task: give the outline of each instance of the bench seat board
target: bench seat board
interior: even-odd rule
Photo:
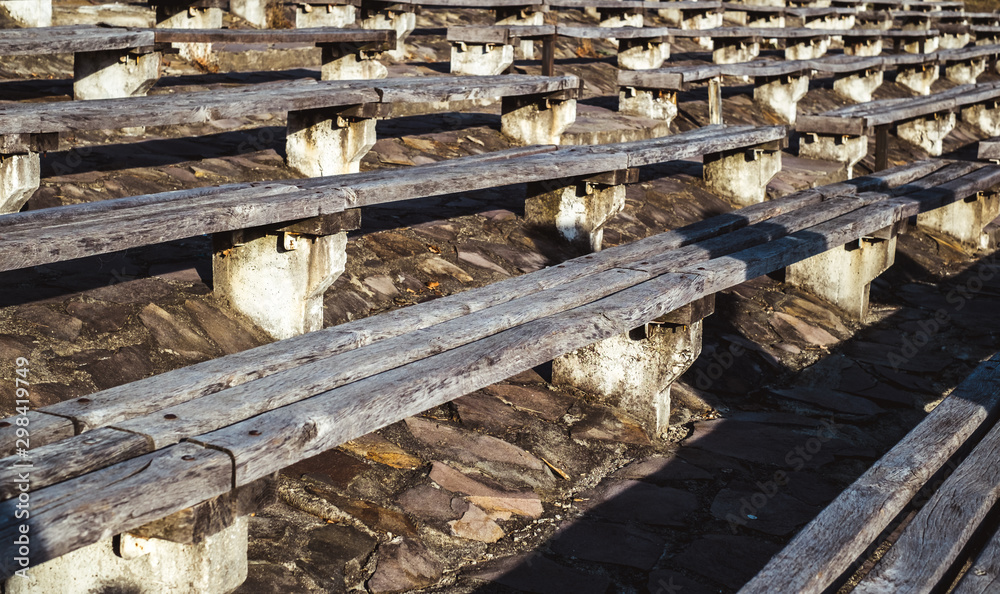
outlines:
[[[1000,424],[992,429],[922,508],[906,527],[900,537],[853,591],[863,594],[891,591],[927,593],[936,587],[991,508],[1000,498],[1000,465],[996,464],[1000,456]],[[1000,384],[1000,378],[992,386],[980,388],[998,391]]]
[[[396,33],[390,30],[348,29],[320,27],[318,28],[286,29],[181,29],[159,28],[153,30],[156,42],[167,43],[245,43],[249,44],[286,43],[311,43],[315,44],[357,42],[394,42]]]
[[[780,591],[811,593],[822,592],[847,569],[881,533],[931,477],[988,418],[995,418],[1000,406],[1000,354],[980,366],[915,428],[826,508],[759,572],[740,592],[746,594]]]
[[[155,42],[153,30],[121,28],[110,28],[91,26],[59,26],[55,27],[12,29],[0,29],[0,55],[25,55],[87,52],[134,48],[152,46]]]

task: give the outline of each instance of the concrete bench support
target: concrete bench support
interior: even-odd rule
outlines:
[[[992,193],[980,193],[975,196],[917,215],[917,226],[926,229],[947,235],[974,249],[986,249],[990,248],[992,234],[985,230],[1000,214],[1000,194]]]
[[[958,84],[975,84],[979,76],[985,72],[987,67],[987,57],[981,57],[972,59],[968,61],[951,63],[945,66],[945,76],[948,80]]]
[[[871,57],[881,55],[883,48],[883,41],[881,37],[849,38],[845,37],[843,50],[846,55]]]
[[[606,339],[553,360],[553,384],[570,386],[597,395],[600,400],[621,409],[637,420],[653,440],[667,432],[670,412],[670,392],[672,383],[689,368],[701,353],[702,343],[702,319],[714,311],[714,295],[675,311],[654,322],[637,328],[626,334]]]
[[[619,68],[630,70],[647,70],[659,68],[670,55],[671,46],[667,41],[658,39],[619,39],[619,46],[617,56]]]
[[[317,177],[359,172],[360,161],[376,142],[376,121],[374,117],[360,117],[335,108],[288,112],[288,129],[286,143],[287,164],[306,176]]]
[[[108,50],[110,51],[79,52],[74,55],[74,99],[81,100],[145,96],[147,92],[159,79],[160,57],[159,52],[139,53],[128,50]]]
[[[450,70],[451,74],[482,76],[490,76],[502,74],[508,70],[514,61],[514,45],[502,44],[471,44],[463,42],[453,42],[451,49]]]
[[[276,475],[272,475],[113,538],[103,540],[29,569],[27,579],[13,577],[4,584],[4,592],[22,594],[89,594],[95,592],[133,592],[139,594],[167,592],[192,592],[222,594],[233,591],[246,580],[248,569],[247,557],[249,514],[275,500]]]
[[[755,77],[754,100],[776,112],[788,123],[795,124],[796,118],[798,101],[804,97],[809,89],[810,76],[806,73],[774,77]]]
[[[966,107],[961,110],[961,119],[977,127],[985,134],[991,137],[1000,136],[1000,104],[996,101],[977,104]]]
[[[819,58],[826,54],[830,46],[830,37],[823,37],[821,38],[816,38],[796,40],[789,40],[784,51],[785,60],[806,60]]]
[[[868,312],[870,283],[893,264],[898,228],[894,226],[879,231],[874,236],[861,239],[809,258],[786,268],[786,282],[811,292],[827,300],[854,318],[863,320]]]
[[[902,51],[914,54],[925,54],[932,53],[938,50],[940,45],[940,36],[929,36],[925,38],[899,40]]]
[[[52,26],[52,0],[2,0],[0,4],[0,12],[4,12],[15,22],[22,26],[27,28]]]
[[[665,121],[669,124],[677,116],[677,92],[661,89],[646,89],[630,87],[621,87],[619,95],[619,112],[624,114]]]
[[[13,577],[6,582],[4,592],[11,594],[88,594],[94,592],[132,592],[139,594],[158,592],[196,592],[208,594],[226,594],[241,585],[247,576],[248,517],[240,517],[230,526],[196,544],[183,544],[157,538],[139,538],[126,534],[87,546],[27,570],[28,579]]]
[[[496,10],[496,25],[503,25],[526,26],[539,26],[544,25],[544,13],[539,11],[535,11],[528,7],[515,7],[498,7]],[[529,39],[523,39],[518,43],[522,58],[526,60],[535,60],[534,41]]]
[[[40,186],[40,161],[39,154],[34,151],[21,154],[0,155],[0,214],[18,212]]]
[[[760,45],[759,41],[752,39],[726,38],[717,38],[715,41],[715,48],[713,52],[713,62],[716,64],[728,64],[745,62],[750,61],[757,57],[760,52]]]
[[[562,133],[576,121],[576,90],[569,92],[562,92],[550,95],[529,95],[503,97],[502,102],[501,131],[507,136],[525,145],[540,144],[561,144]]]
[[[267,16],[266,11],[268,3],[267,0],[230,0],[229,10],[233,14],[242,18],[251,24],[259,28],[267,28]]]
[[[342,80],[379,79],[388,77],[388,68],[377,59],[383,51],[366,49],[365,44],[346,43],[320,44],[322,57],[321,76],[322,80]]]
[[[405,48],[405,40],[414,29],[416,25],[416,15],[411,6],[409,11],[389,9],[387,5],[379,6],[374,4],[370,6],[363,6],[359,23],[361,28],[373,30],[394,30],[397,36],[396,47],[388,52],[390,57],[397,60],[404,59],[406,55]]]
[[[956,121],[956,113],[950,112],[943,114],[935,114],[925,117],[912,120],[898,124],[896,132],[898,137],[925,150],[932,156],[940,156],[943,151],[943,139],[954,129]]]
[[[326,27],[343,28],[355,23],[357,16],[357,11],[355,6],[347,4],[342,5],[330,4],[323,5],[303,4],[297,4],[295,10],[295,28],[305,28]]]
[[[643,13],[639,10],[630,8],[626,9],[621,9],[602,7],[598,9],[598,18],[600,27],[643,27]]]
[[[658,9],[658,15],[669,23],[683,30],[704,30],[722,27],[724,13],[715,9]],[[712,37],[700,37],[692,39],[706,50],[712,50],[714,46]]]
[[[867,155],[868,147],[868,139],[866,135],[856,136],[807,133],[801,136],[799,153],[801,157],[819,160],[837,161],[845,164],[847,179],[851,179],[853,175],[853,167]]]
[[[900,66],[897,71],[896,80],[899,83],[922,95],[926,95],[930,94],[933,83],[939,79],[939,69],[937,64],[926,64],[912,67],[906,67]]]
[[[625,184],[639,180],[637,169],[609,173],[589,178],[571,178],[528,183],[525,216],[527,222],[544,228],[555,228],[562,238],[584,253],[600,251],[602,245],[604,224],[625,207]]]
[[[222,28],[223,18],[223,10],[218,7],[199,7],[176,4],[156,5],[156,26],[162,28],[199,29],[217,29]],[[173,47],[178,49],[181,57],[187,60],[206,66],[212,65],[215,60],[212,54],[212,43],[172,43]]]
[[[323,325],[324,293],[343,272],[346,265],[347,231],[359,225],[345,215],[330,215],[308,220],[318,222],[310,227],[303,223],[279,229],[261,228],[214,234],[213,267],[214,291],[235,309],[248,317],[277,340],[321,329]]]
[[[939,39],[938,46],[941,49],[958,49],[966,47],[970,43],[972,42],[972,34],[968,31],[962,32],[952,32],[942,33]]]
[[[777,143],[769,143],[752,148],[742,148],[705,155],[703,169],[704,182],[715,192],[731,200],[739,206],[746,206],[766,201],[767,185],[776,173],[781,170],[781,150]]]
[[[844,77],[835,78],[833,86],[835,92],[855,102],[860,103],[867,102],[872,100],[874,91],[878,89],[882,84],[884,80],[884,72],[881,70],[866,70],[865,72],[853,73],[848,76]]]

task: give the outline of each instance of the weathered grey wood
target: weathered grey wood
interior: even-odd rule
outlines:
[[[461,42],[483,44],[489,43],[504,44],[510,44],[516,39],[528,39],[556,35],[556,25],[486,25],[484,26],[458,26],[448,27],[446,39],[451,42]]]
[[[640,10],[646,6],[644,0],[546,0],[545,5],[563,8],[579,8],[577,9],[590,8],[627,9]]]
[[[570,75],[553,76],[549,77],[524,75],[486,76],[405,77],[372,81],[366,81],[376,89],[382,103],[401,102],[420,102],[459,101],[475,99],[498,99],[502,97],[525,95],[542,95],[578,89],[581,83],[578,77]]]
[[[151,30],[72,25],[74,26],[41,27],[18,29],[3,29],[0,33],[0,55],[27,55],[73,53],[146,47],[154,45],[154,36]]]
[[[15,455],[17,450],[33,448],[48,442],[57,440],[72,436],[75,432],[74,426],[71,420],[36,410],[29,410],[25,416],[28,420],[28,427],[31,433],[28,444],[30,448],[23,448],[23,444],[18,444],[17,425],[16,420],[20,415],[8,418],[0,421],[0,456],[6,457]]]
[[[78,476],[95,469],[111,465],[152,451],[151,442],[144,437],[108,428],[100,428],[83,436],[31,449],[27,457],[12,456],[4,459],[6,463],[0,469],[0,501],[14,497],[22,490],[16,480],[21,473],[30,474],[30,486],[32,491]],[[96,460],[91,456],[90,451],[100,451],[100,458]]]
[[[325,391],[401,366],[538,319],[589,303],[637,284],[670,268],[692,264],[772,240],[854,210],[874,200],[874,196],[852,197],[833,200],[772,218],[762,225],[748,227],[704,242],[655,255],[641,263],[644,274],[631,269],[614,268],[488,309],[390,339],[331,358],[308,364],[196,400],[160,410],[155,414],[114,425],[124,430],[145,435],[159,448],[190,436],[213,430]]]
[[[232,462],[226,454],[185,443],[123,462],[99,471],[42,489],[30,495],[30,518],[26,520],[31,538],[30,564],[34,566],[82,547],[143,525],[226,492],[232,488]],[[0,513],[6,520],[0,524],[0,554],[6,561],[18,556],[15,541],[22,521],[15,519],[17,498],[0,503]]]
[[[995,426],[973,450],[968,457],[916,515],[897,540],[854,590],[860,594],[890,591],[903,591],[917,593],[929,592],[936,587],[991,508],[1000,498],[1000,466],[996,463],[1000,455],[1000,426]],[[982,388],[996,391],[1000,386],[999,382]]]
[[[569,26],[559,25],[556,29],[556,34],[563,37],[582,39],[605,39],[611,37],[625,39],[647,39],[668,38],[678,30],[666,27],[609,27],[587,26]]]
[[[357,43],[396,42],[396,32],[391,30],[348,29],[325,27],[289,29],[185,29],[157,28],[152,30],[156,42],[163,43],[230,43],[253,44],[288,43],[308,43],[319,44],[352,42]]]
[[[1000,159],[1000,138],[994,138],[980,141],[978,151],[978,158],[983,159]]]
[[[996,594],[1000,589],[1000,532],[994,534],[972,564],[967,570],[950,594]]]
[[[746,594],[785,591],[809,593],[822,592],[869,546],[930,478],[987,419],[995,418],[1000,405],[1000,357],[996,356],[982,364],[915,428],[826,508],[757,574],[740,592]]]
[[[824,197],[907,184],[936,170],[944,162],[929,160],[883,172],[878,176],[858,178],[850,182],[802,192],[752,206],[639,242],[607,249],[596,255],[582,257],[532,274],[505,280],[496,284],[358,321],[177,370],[128,385],[107,390],[86,398],[62,402],[45,409],[74,418],[84,431],[150,413],[156,410],[352,349],[458,317],[631,262],[640,261],[648,256],[721,235],[772,217],[823,201]],[[155,400],[133,398],[136,391],[158,395]],[[34,434],[32,439],[43,440],[46,434]]]
[[[313,455],[387,424],[495,382],[561,354],[623,332],[712,293],[781,268],[901,220],[903,204],[892,198],[776,241],[658,276],[596,302],[522,325],[475,342],[309,398],[193,439],[192,441],[229,452],[236,462],[236,485],[250,481],[307,456]],[[634,270],[645,269],[641,262]]]

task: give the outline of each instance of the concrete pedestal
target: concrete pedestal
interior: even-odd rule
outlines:
[[[277,340],[321,329],[323,325],[323,295],[327,288],[343,273],[346,263],[347,232],[321,236],[252,230],[215,234],[213,264],[214,291],[229,302],[233,308],[248,317]]]
[[[366,80],[386,78],[388,74],[388,68],[376,59],[381,55],[382,51],[371,51],[358,44],[341,43],[321,46],[322,59],[321,74],[322,80]]]
[[[668,42],[657,40],[627,39],[620,39],[617,58],[619,68],[629,70],[647,70],[660,68],[670,55],[671,46]]]
[[[842,162],[846,165],[848,179],[853,178],[853,166],[863,159],[867,155],[868,147],[868,136],[851,136],[831,135],[812,133],[806,133],[800,137],[799,155],[804,158]]]
[[[525,218],[528,223],[546,228],[555,228],[563,239],[576,247],[583,253],[600,251],[602,243],[604,224],[625,207],[625,185],[618,184],[612,185],[599,184],[577,179],[563,179],[528,184],[525,206]]]
[[[871,57],[881,55],[883,48],[883,43],[882,38],[864,38],[850,43],[845,38],[844,47],[844,54],[855,56],[864,56]]]
[[[157,5],[156,10],[156,26],[162,28],[201,29],[216,29],[222,27],[223,17],[222,9],[215,7],[201,8],[176,5]],[[215,61],[213,56],[211,43],[172,43],[173,47],[178,49],[181,57],[204,67],[212,67]]]
[[[343,28],[353,24],[357,18],[357,8],[352,5],[338,5],[330,4],[326,5],[298,4],[295,11],[295,28],[302,28],[329,27]]]
[[[945,68],[945,75],[947,79],[957,84],[975,84],[979,76],[985,72],[987,67],[987,59],[983,57],[973,59],[966,62],[959,62],[948,64]]]
[[[819,58],[826,54],[830,46],[830,38],[824,39],[816,38],[794,42],[787,44],[784,53],[786,60],[807,60]]]
[[[363,9],[359,23],[361,28],[373,30],[394,30],[396,34],[396,47],[388,52],[389,56],[397,61],[406,58],[405,40],[414,29],[416,24],[416,12],[409,11],[391,10],[387,8],[381,10],[373,11]]]
[[[720,38],[715,40],[715,48],[713,52],[713,63],[718,64],[727,64],[747,62],[756,58],[760,52],[760,45],[758,41]]]
[[[706,184],[715,192],[742,207],[766,201],[767,185],[774,175],[781,170],[781,151],[776,148],[742,148],[704,155],[703,173]]]
[[[953,112],[945,114],[934,114],[928,117],[908,121],[898,124],[896,132],[898,137],[925,150],[932,156],[940,156],[943,151],[943,139],[955,128],[956,116]]]
[[[361,160],[376,143],[376,121],[372,118],[343,117],[340,112],[329,109],[312,110],[289,112],[286,151],[288,165],[308,177],[318,177],[358,172]]]
[[[38,153],[26,153],[22,154],[0,155],[0,214],[18,212],[31,197],[40,185],[40,159]]]
[[[514,62],[514,45],[502,44],[470,44],[463,42],[453,42],[451,48],[450,72],[457,75],[490,76],[502,74],[508,70]]]
[[[267,17],[267,12],[268,0],[230,0],[229,10],[233,14],[242,18],[251,24],[261,29],[268,28]]]
[[[495,24],[500,25],[531,26],[539,26],[544,25],[544,13],[539,11],[532,10],[533,7],[521,7],[514,6],[510,7],[497,7]],[[529,60],[535,60],[534,41],[530,40],[520,40],[519,47],[522,59]]]
[[[1000,215],[1000,195],[981,193],[973,197],[917,215],[917,226],[935,232],[947,235],[973,249],[989,249],[991,241],[990,234],[985,232],[986,227]]]
[[[1000,136],[1000,103],[994,101],[986,103],[972,105],[961,110],[961,118],[962,120],[975,126],[985,134],[991,137]]]
[[[576,99],[554,99],[549,97],[527,96],[503,97],[502,104],[501,129],[502,133],[524,145],[541,144],[561,144],[562,133],[576,121]]]
[[[874,91],[878,89],[883,83],[884,79],[884,72],[881,70],[868,70],[862,73],[855,73],[845,77],[835,78],[833,86],[835,92],[855,102],[860,103],[871,101]]]
[[[774,77],[759,77],[755,78],[754,100],[761,104],[766,106],[775,112],[790,124],[794,124],[796,120],[798,101],[804,97],[809,89],[810,78],[808,74]]]
[[[147,92],[159,80],[160,54],[156,52],[138,54],[125,49],[93,52],[77,52],[74,57],[74,99],[83,100],[145,96]]]
[[[867,314],[871,282],[894,263],[896,233],[894,229],[886,229],[883,238],[865,238],[833,249],[788,267],[786,271],[786,282],[809,291],[827,300],[854,318],[863,320]]]
[[[603,402],[619,408],[638,421],[652,438],[659,438],[668,428],[670,409],[670,389],[673,382],[690,367],[700,354],[702,346],[702,319],[714,310],[714,301],[704,300],[662,317],[659,321],[637,328],[626,334],[606,339],[553,360],[553,384],[567,385],[596,395]]]
[[[0,5],[0,11],[4,12],[14,21],[23,27],[29,28],[38,27],[52,27],[52,0],[1,0]]]
[[[935,64],[930,65],[921,65],[914,67],[900,67],[897,71],[896,82],[903,85],[920,94],[925,95],[930,94],[932,85],[939,77],[939,67]]]
[[[676,92],[659,89],[647,89],[624,87],[619,92],[619,112],[624,114],[666,121],[668,124],[677,116],[677,96]]]
[[[126,534],[85,547],[27,570],[28,578],[12,577],[4,585],[5,594],[92,594],[96,592],[125,592],[139,594],[184,594],[197,592],[201,594],[224,594],[232,591],[243,583],[247,576],[248,517],[244,516],[236,519],[232,525],[196,544],[182,544],[156,538],[141,538]]]

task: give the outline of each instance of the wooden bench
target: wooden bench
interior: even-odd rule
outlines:
[[[328,251],[316,255],[310,243],[277,257],[273,238],[255,241],[254,228],[336,213],[369,205],[509,184],[543,182],[529,188],[528,215],[531,221],[558,230],[571,244],[598,250],[604,222],[624,206],[624,180],[613,173],[628,167],[608,167],[610,156],[628,150],[630,163],[653,163],[704,155],[706,182],[714,191],[741,204],[764,201],[768,181],[780,169],[785,127],[704,129],[685,134],[621,145],[577,147],[542,156],[508,159],[500,163],[490,156],[444,163],[437,166],[366,175],[358,174],[256,184],[240,184],[221,190],[194,190],[19,213],[1,217],[0,271],[76,258],[209,233],[234,233],[217,246],[215,288],[239,309],[275,336],[288,336],[293,328],[311,327],[322,322],[322,294],[307,289],[306,278],[335,280],[344,266],[346,238],[342,217],[318,227],[277,225],[283,232],[320,236]],[[312,265],[316,269],[299,281],[288,279],[276,288],[264,272],[275,266],[274,258],[292,260],[283,270]],[[247,277],[273,287],[266,292],[274,298],[262,299],[261,291],[240,289],[238,283],[221,281]],[[33,248],[17,238],[34,235]],[[540,149],[525,149],[529,152],[513,151],[514,155],[532,154]],[[190,212],[200,212],[200,216],[191,220]],[[234,254],[240,257],[226,258],[218,254]]]
[[[1000,443],[1000,354],[982,363],[918,425],[798,533],[740,592],[746,594],[781,591],[811,593],[835,590],[850,579],[854,593],[944,591],[962,594],[991,592],[1000,576],[997,563],[1000,558],[1000,536],[990,518],[1000,495],[1000,479],[995,470]],[[877,559],[869,560],[876,549],[881,553]]]
[[[138,29],[84,26],[63,26],[59,27],[7,30],[0,37],[0,55],[43,55],[70,53],[74,55],[74,98],[85,100],[142,96],[159,80],[162,49],[172,44],[205,46],[197,58],[205,64],[212,63],[210,46],[214,43],[270,44],[275,43],[311,44],[322,48],[322,79],[329,80],[381,78],[387,75],[385,67],[375,59],[396,41],[395,32],[324,28],[289,30],[175,29]]]
[[[850,169],[867,154],[869,131],[874,131],[876,140],[875,163],[877,169],[885,168],[887,161],[889,128],[894,125],[898,136],[933,155],[940,155],[942,151],[942,140],[954,128],[957,112],[966,121],[990,136],[1000,135],[1000,111],[997,107],[997,101],[1000,97],[1000,82],[974,85],[963,85],[943,92],[921,97],[875,101],[869,103],[844,107],[820,114],[799,116],[795,129],[804,135],[800,144],[800,154],[804,157],[841,161]]]
[[[39,186],[40,152],[58,148],[58,134],[68,131],[190,124],[263,113],[287,113],[286,155],[289,166],[308,176],[321,176],[358,171],[360,161],[375,142],[376,119],[393,117],[394,104],[421,103],[425,112],[448,111],[451,103],[461,101],[502,102],[501,131],[522,144],[559,144],[562,132],[574,121],[580,81],[576,76],[545,77],[515,75],[498,77],[413,77],[364,81],[302,81],[220,89],[212,91],[81,102],[22,103],[0,105],[0,175],[8,180],[0,189],[0,212],[16,212]]]
[[[186,546],[185,558],[212,557],[216,564],[241,553],[240,546],[226,548],[190,524],[212,507],[223,519],[210,529],[233,541],[245,543],[247,510],[239,495],[286,466],[547,361],[553,361],[554,381],[596,392],[597,398],[628,408],[654,436],[662,432],[669,409],[669,386],[677,375],[657,376],[656,391],[631,392],[628,401],[614,390],[601,391],[581,379],[618,364],[622,341],[639,342],[631,347],[657,369],[665,353],[696,354],[700,318],[711,310],[693,305],[746,280],[786,268],[789,281],[818,290],[803,272],[820,265],[828,271],[841,252],[862,250],[889,262],[900,222],[988,190],[1000,183],[1000,167],[950,167],[924,162],[847,184],[808,190],[489,286],[286,340],[8,418],[0,431],[3,452],[14,454],[1,462],[4,520],[0,527],[5,572],[34,567],[32,578],[55,587],[68,566],[77,568],[76,576],[114,554],[109,539],[120,534],[118,553],[133,562],[160,564]],[[340,186],[362,198],[376,187],[411,185],[395,174],[363,174]],[[601,153],[607,168],[642,166],[652,155],[609,147]],[[583,155],[596,147],[575,147],[523,159],[575,165],[564,153]],[[29,420],[31,448],[22,458],[15,451],[20,418]],[[19,499],[30,502],[30,518],[14,518]],[[236,570],[231,580],[206,593],[235,587],[246,574]],[[851,299],[862,298],[869,279],[859,278]],[[486,182],[478,171],[461,179],[482,187]],[[8,591],[19,586],[15,575],[6,584]],[[503,174],[525,171],[522,163]],[[176,546],[169,539],[200,544]],[[21,533],[30,535],[24,544],[16,542]],[[188,569],[171,565],[174,574]],[[26,472],[31,480],[16,482]]]

